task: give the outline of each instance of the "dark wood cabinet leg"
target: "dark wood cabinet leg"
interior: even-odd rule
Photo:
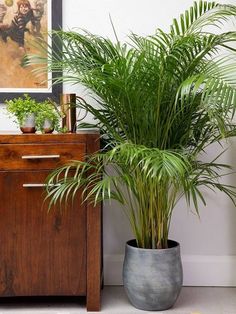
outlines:
[[[100,218],[101,214],[101,210],[100,206],[94,207],[92,205],[88,205],[87,210],[87,311],[100,311],[101,305],[101,220]]]
[[[101,206],[100,204],[95,207],[88,200],[87,205],[87,311],[100,311],[101,307],[101,275],[102,271],[101,254]],[[99,150],[100,147],[99,136],[98,134],[94,134],[89,137],[87,141],[87,153],[93,153]]]

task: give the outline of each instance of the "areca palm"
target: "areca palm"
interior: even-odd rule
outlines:
[[[129,43],[113,42],[109,39],[94,35],[88,32],[61,31],[54,33],[54,45],[62,46],[63,54],[52,54],[48,65],[52,71],[56,71],[62,67],[65,71],[63,77],[57,77],[57,82],[61,80],[82,84],[90,91],[97,102],[97,108],[81,99],[77,99],[81,106],[93,114],[95,118],[93,126],[100,128],[105,145],[104,149],[93,156],[89,156],[85,162],[75,161],[53,172],[49,179],[48,192],[51,199],[51,204],[74,195],[83,186],[85,198],[92,198],[95,203],[103,199],[114,198],[122,204],[131,224],[138,246],[148,248],[167,248],[168,232],[172,213],[175,205],[179,198],[184,194],[188,203],[192,201],[197,213],[199,199],[205,204],[205,200],[200,187],[204,186],[225,192],[234,202],[235,195],[234,188],[220,182],[220,171],[224,170],[229,171],[230,166],[217,163],[217,156],[211,163],[205,163],[198,160],[199,153],[204,152],[207,146],[224,138],[235,136],[236,127],[233,121],[236,105],[236,51],[234,47],[236,40],[236,31],[217,34],[206,31],[207,26],[220,26],[225,22],[236,17],[236,5],[223,5],[213,2],[194,2],[193,6],[180,17],[178,22],[175,18],[168,33],[158,29],[155,35],[146,37],[130,34]],[[44,60],[31,55],[30,62],[40,62]],[[108,173],[106,166],[112,164],[114,168],[114,174]],[[71,169],[75,170],[74,175],[69,174]],[[102,170],[105,176],[100,177]]]

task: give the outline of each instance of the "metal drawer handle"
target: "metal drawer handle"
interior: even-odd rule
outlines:
[[[23,187],[26,188],[36,188],[45,187],[49,185],[46,185],[48,184],[34,183],[31,183],[27,184],[23,184]],[[51,184],[51,185],[48,186],[61,186],[59,185],[61,184]]]
[[[22,159],[56,159],[60,158],[60,155],[26,155],[22,156]]]

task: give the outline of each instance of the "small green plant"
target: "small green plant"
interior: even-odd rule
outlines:
[[[13,98],[15,99],[10,100],[6,100],[7,107],[6,108],[11,117],[12,116],[13,116],[17,119],[13,121],[20,125],[21,126],[23,125],[27,116],[31,114],[36,114],[38,110],[38,104],[35,99],[32,99],[28,94],[24,94],[23,97]]]
[[[50,100],[46,100],[43,102],[38,102],[34,99],[33,99],[27,94],[25,94],[21,97],[15,98],[11,100],[6,100],[7,108],[6,106],[7,111],[10,116],[14,116],[15,118],[14,122],[16,122],[20,127],[24,124],[26,119],[30,114],[34,114],[35,120],[35,126],[37,131],[45,132],[45,121],[48,121],[51,129],[60,132],[60,121],[63,116],[56,108],[54,104]]]
[[[57,131],[60,133],[68,133],[69,132],[67,127],[65,125],[64,127],[60,127]]]
[[[50,101],[47,100],[38,104],[38,108],[36,116],[36,128],[37,130],[42,132],[43,133],[45,132],[44,127],[45,121],[48,121],[51,125],[51,129],[58,131],[60,130],[60,120],[62,116],[61,114]]]

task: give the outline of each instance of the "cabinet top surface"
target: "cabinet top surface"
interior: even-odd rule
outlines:
[[[9,143],[22,143],[22,144],[26,143],[30,143],[57,142],[61,143],[66,142],[83,142],[87,141],[91,139],[99,138],[99,131],[97,130],[87,130],[83,131],[80,131],[76,133],[63,133],[57,134],[59,133],[47,134],[23,134],[19,132],[15,131],[14,132],[8,131],[0,131],[0,144]]]

